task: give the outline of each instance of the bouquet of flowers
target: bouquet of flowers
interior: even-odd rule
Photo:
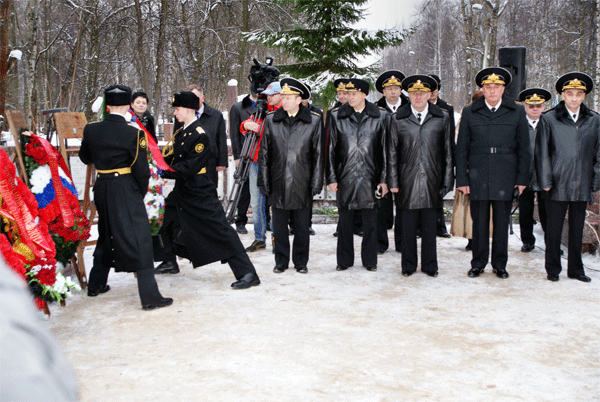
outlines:
[[[38,204],[34,196],[22,180],[15,175],[15,166],[4,151],[0,151],[0,252],[10,267],[27,282],[35,297],[35,301],[39,309],[43,309],[47,302],[62,301],[67,295],[68,289],[81,290],[79,286],[57,271],[56,253],[55,245],[48,230],[47,223],[38,215]]]

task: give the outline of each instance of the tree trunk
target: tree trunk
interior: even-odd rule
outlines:
[[[0,115],[4,115],[5,104],[6,100],[7,86],[8,60],[9,35],[10,19],[10,0],[0,0]]]
[[[167,26],[168,12],[168,0],[161,0],[161,5],[159,21],[159,33],[157,41],[156,58],[156,73],[153,98],[153,108],[157,122],[162,112],[161,91],[163,80],[165,62],[164,61],[164,49],[166,38],[165,40]]]
[[[144,46],[144,28],[142,12],[141,7],[139,0],[134,0],[134,4],[135,14],[137,26],[137,51],[135,57],[136,63],[138,66],[138,71],[140,74],[142,89],[147,92],[149,88],[149,77],[146,60],[146,54]]]
[[[36,72],[38,51],[38,42],[37,38],[38,30],[38,0],[31,0],[28,4],[27,18],[28,28],[30,33],[29,42],[28,67],[28,73],[25,108],[25,112],[24,114],[31,130],[37,133],[37,114],[38,110],[37,103],[37,76]]]

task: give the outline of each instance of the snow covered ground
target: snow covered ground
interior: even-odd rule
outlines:
[[[308,275],[301,275],[291,269],[280,275],[272,272],[274,264],[271,248],[250,255],[263,282],[260,286],[239,292],[229,288],[234,279],[227,265],[217,263],[193,270],[190,264],[180,260],[181,274],[156,276],[163,295],[175,298],[174,306],[146,312],[141,309],[134,275],[110,273],[110,292],[91,299],[83,295],[72,295],[64,308],[52,306],[52,317],[46,322],[65,349],[77,373],[83,401],[571,401],[600,401],[600,259],[596,256],[585,256],[586,272],[592,279],[590,285],[566,278],[566,259],[559,283],[547,281],[540,248],[528,254],[520,252],[521,241],[510,235],[508,271],[511,277],[504,281],[493,275],[489,266],[481,278],[467,278],[471,253],[464,252],[465,238],[438,239],[439,278],[431,278],[419,272],[407,279],[400,274],[400,254],[392,250],[379,257],[378,272],[367,272],[360,264],[360,238],[355,236],[356,265],[345,272],[336,272],[334,224],[314,225]],[[250,234],[241,236],[243,243],[248,246],[254,238],[249,224]],[[93,247],[86,252],[86,267],[90,269]]]

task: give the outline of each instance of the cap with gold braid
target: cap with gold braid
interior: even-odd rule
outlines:
[[[579,89],[583,90],[587,94],[592,91],[593,87],[593,82],[592,78],[588,75],[584,73],[578,72],[571,72],[562,76],[557,80],[556,85],[556,89],[559,94],[563,92],[567,89]]]
[[[387,87],[395,85],[400,87],[402,84],[402,80],[406,77],[403,73],[397,70],[388,70],[380,75],[377,79],[375,85],[377,91],[383,94],[383,89]]]
[[[282,88],[280,94],[283,95],[300,95],[303,100],[310,98],[310,92],[305,84],[296,79],[292,78],[283,78],[280,82]]]
[[[345,90],[349,92],[362,92],[367,95],[369,94],[369,83],[366,81],[362,79],[355,78],[351,78],[347,84],[346,83],[346,88]]]
[[[429,92],[435,91],[437,88],[437,83],[433,77],[426,75],[412,75],[405,78],[402,82],[402,87],[408,92],[414,92],[418,91]]]
[[[539,88],[529,88],[520,92],[517,100],[521,102],[525,103],[529,105],[533,105],[542,104],[551,99],[551,93],[545,89]]]
[[[486,84],[499,84],[504,86],[508,86],[512,80],[512,77],[509,71],[503,68],[499,67],[491,67],[480,70],[477,74],[475,80],[476,84],[480,87]]]
[[[337,91],[342,90],[342,91],[346,90],[345,87],[345,86],[349,81],[349,79],[345,78],[339,78],[335,80],[334,81],[334,86]]]

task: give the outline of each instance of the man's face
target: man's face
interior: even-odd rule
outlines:
[[[285,95],[281,95],[282,103],[282,107],[286,112],[290,112],[293,114],[298,111],[300,103],[302,102],[301,96],[300,95],[292,94],[287,94]]]
[[[138,96],[131,105],[132,110],[133,109],[134,113],[140,116],[147,110],[147,102],[145,98],[140,96]]]
[[[538,104],[532,105],[525,103],[524,102],[524,106],[527,116],[532,120],[538,120],[545,109],[545,103]]]
[[[484,98],[490,105],[495,106],[502,98],[505,88],[505,86],[501,84],[489,83],[491,84],[484,84],[482,88]]]
[[[267,95],[267,102],[272,106],[277,106],[281,105],[282,101],[282,95],[278,93],[271,95]]]
[[[408,92],[409,99],[414,109],[420,112],[424,110],[430,97],[430,91],[414,91],[412,92]]]
[[[367,95],[364,93],[360,91],[350,91],[349,93],[348,91],[347,101],[350,106],[355,109],[361,109],[364,107],[365,99]]]
[[[195,88],[190,91],[199,97],[200,103],[201,106],[204,101],[205,97],[204,98],[203,92]]]
[[[189,119],[192,113],[195,115],[195,111],[191,109],[186,108],[178,106],[177,105],[174,109],[173,114],[174,116],[179,122],[184,123]]]
[[[435,90],[430,93],[429,103],[430,102],[435,104],[437,102],[439,91],[438,89]]]
[[[393,105],[396,104],[400,96],[401,92],[401,87],[397,85],[392,85],[384,88],[383,89],[383,94],[386,99],[387,102]]]
[[[585,99],[585,91],[581,89],[565,89],[561,94],[567,108],[572,112],[576,112]]]
[[[338,90],[337,93],[338,101],[342,104],[344,104],[348,102],[348,92],[346,91]]]

